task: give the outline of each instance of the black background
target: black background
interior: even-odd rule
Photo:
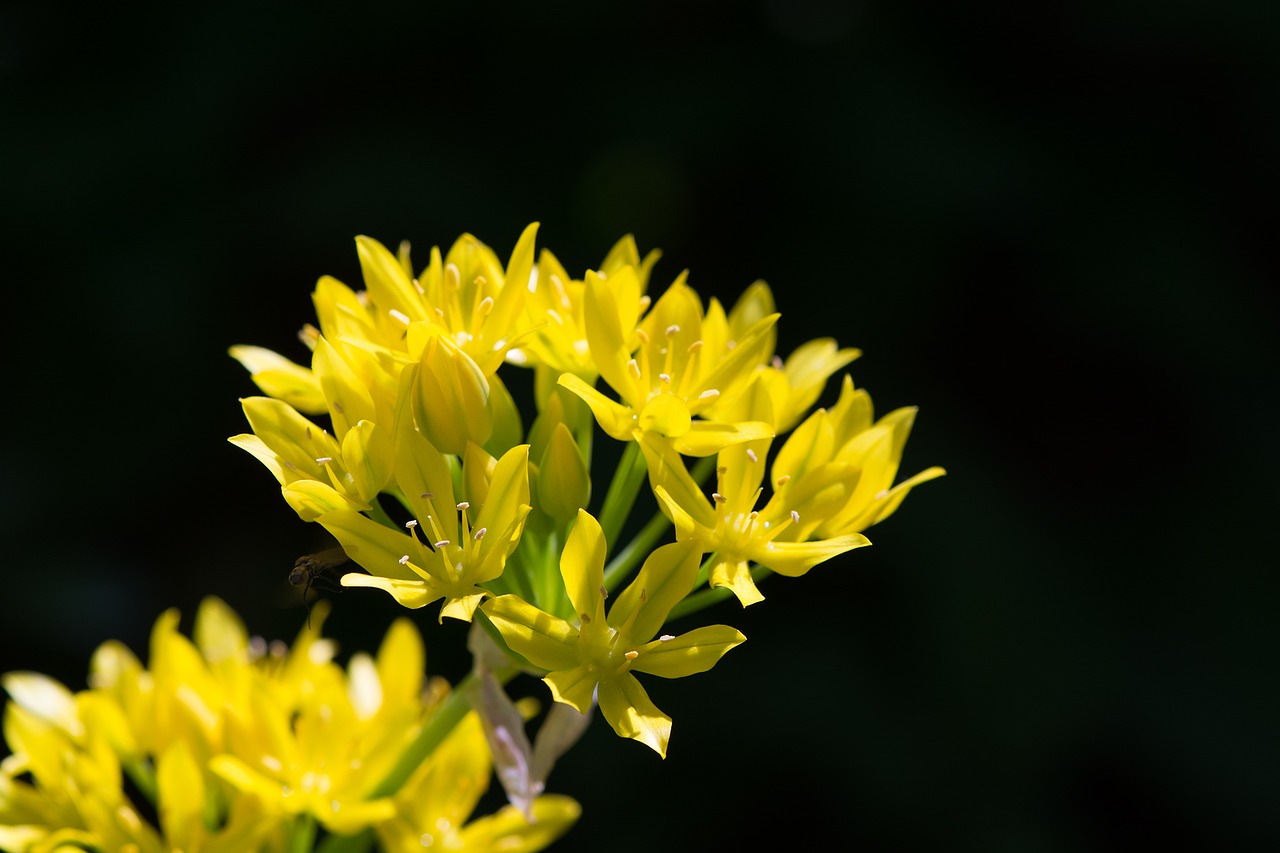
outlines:
[[[941,463],[950,475],[917,490],[865,549],[764,589],[769,599],[743,613],[730,603],[706,616],[738,626],[751,639],[707,675],[649,686],[676,724],[667,761],[597,725],[552,777],[551,789],[580,798],[586,813],[559,850],[763,849],[765,837],[836,838],[859,850],[1103,851],[1186,843],[1201,849],[1268,849],[1280,843],[1276,564],[1266,543],[1275,505],[1276,167],[1280,6],[1117,1],[1056,9],[1011,2],[538,3],[230,3],[0,7],[0,227],[5,271],[0,669],[39,669],[81,688],[92,648],[116,637],[144,655],[151,622],[169,605],[189,619],[202,595],[222,595],[258,633],[290,639],[306,617],[288,602],[283,576],[316,537],[283,503],[267,471],[224,439],[245,429],[236,399],[256,391],[225,348],[250,342],[305,359],[295,331],[314,317],[309,293],[321,273],[359,283],[353,236],[413,241],[416,258],[469,230],[506,258],[527,221],[576,275],[626,232],[662,251],[654,292],[688,267],[695,288],[729,301],[758,276],[772,283],[782,312],[780,350],[824,334],[865,351],[850,371],[879,407],[921,406],[903,473]],[[326,626],[345,652],[373,646],[398,608],[374,590],[341,594]],[[429,639],[428,668],[458,678],[463,630],[415,613]]]

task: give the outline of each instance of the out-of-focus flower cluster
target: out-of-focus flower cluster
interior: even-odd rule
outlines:
[[[230,439],[268,467],[299,517],[323,525],[364,572],[346,574],[342,585],[380,588],[409,608],[440,602],[439,616],[483,623],[518,663],[541,674],[556,700],[586,713],[596,702],[613,729],[666,755],[671,720],[650,701],[635,673],[671,678],[705,671],[745,638],[734,627],[710,624],[676,636],[661,630],[671,616],[692,613],[730,593],[745,607],[764,599],[757,582],[772,574],[798,577],[825,560],[869,543],[862,531],[891,515],[914,486],[944,473],[937,467],[894,483],[916,410],[907,407],[875,418],[870,397],[845,375],[836,404],[813,410],[830,378],[860,354],[828,337],[810,341],[784,357],[775,352],[778,316],[770,287],[756,281],[731,308],[699,296],[683,272],[654,299],[648,293],[656,251],[642,257],[631,237],[617,242],[599,267],[574,279],[550,251],[535,252],[536,222],[524,231],[504,266],[492,249],[466,234],[444,252],[432,247],[425,267],[414,268],[407,243],[393,252],[369,237],[356,238],[363,290],[323,276],[313,292],[318,321],[300,334],[312,355],[308,366],[255,346],[232,349],[264,394],[241,401],[252,432]],[[533,370],[534,411],[521,413],[506,385],[504,365]],[[592,477],[597,430],[619,447],[615,471]],[[659,510],[627,544],[619,540],[634,506]],[[653,502],[639,500],[647,483]]]
[[[4,737],[13,753],[0,764],[0,849],[25,853],[92,850],[203,853],[303,850],[318,826],[340,836],[371,829],[385,850],[535,851],[545,848],[577,819],[576,802],[561,796],[538,796],[524,815],[511,806],[468,822],[489,782],[492,764],[479,717],[468,713],[395,793],[379,794],[378,786],[450,695],[447,682],[425,679],[424,645],[416,628],[406,618],[394,621],[376,655],[354,653],[345,669],[335,662],[335,644],[319,635],[323,604],[291,647],[250,637],[237,616],[220,600],[208,598],[196,614],[192,641],[178,632],[178,612],[164,613],[153,628],[148,667],[119,642],[104,643],[92,657],[88,689],[74,693],[50,677],[28,672],[9,672],[2,681],[11,698],[4,711]]]

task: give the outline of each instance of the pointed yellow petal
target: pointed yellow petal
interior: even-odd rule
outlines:
[[[623,441],[629,440],[636,428],[636,423],[629,408],[610,399],[577,376],[569,373],[563,373],[558,380],[558,384],[577,396],[590,408],[601,428],[612,438]]]
[[[581,814],[581,808],[576,801],[562,795],[545,795],[533,800],[531,821],[512,805],[505,806],[494,814],[473,820],[462,828],[463,848],[467,850],[486,851],[500,851],[504,853],[533,853],[544,850],[569,829]]]
[[[428,588],[427,584],[422,579],[406,580],[354,573],[347,573],[341,577],[341,586],[349,588],[360,587],[381,589],[389,594],[401,605],[410,609],[418,609],[442,597],[443,593]]]
[[[779,574],[794,577],[802,575],[818,564],[850,550],[869,545],[870,541],[863,535],[855,533],[826,539],[803,542],[771,542],[751,556],[758,562]]]
[[[694,421],[689,431],[683,435],[673,439],[673,446],[680,454],[697,457],[708,456],[718,452],[729,446],[748,441],[772,438],[775,430],[769,424],[759,421],[753,421],[734,423],[725,423],[706,421]]]
[[[649,673],[664,678],[682,677],[706,671],[713,667],[726,652],[746,641],[745,635],[726,624],[700,627],[681,635],[665,640],[655,640],[639,650],[640,654],[632,665],[633,671]]]
[[[569,669],[557,670],[549,673],[543,680],[549,687],[555,701],[571,706],[584,715],[590,710],[598,681],[599,674],[597,668],[587,663],[581,663]]]
[[[345,511],[326,514],[318,519],[319,523],[332,533],[349,557],[372,574],[384,577],[406,580],[419,580],[418,576],[400,561],[407,554],[416,556],[419,547],[410,536],[400,533],[355,512]]]
[[[282,400],[302,412],[313,415],[325,414],[328,410],[323,392],[312,370],[265,348],[238,344],[227,351],[248,370],[254,383],[268,396]]]
[[[712,565],[709,575],[709,585],[713,588],[726,587],[732,592],[744,608],[765,599],[749,573],[749,561],[741,559],[735,560],[720,559]]]
[[[536,666],[551,671],[570,669],[578,664],[577,630],[564,620],[544,612],[513,595],[503,595],[485,602],[481,609],[491,620],[509,646]]]
[[[636,577],[618,597],[609,612],[608,620],[610,625],[619,627],[631,623],[625,634],[632,642],[645,642],[656,634],[673,607],[692,591],[703,553],[701,541],[694,539],[685,541],[664,545],[654,550],[644,562]]]
[[[634,739],[653,749],[665,758],[671,730],[671,719],[654,705],[638,681],[627,672],[623,675],[599,686],[598,697],[600,708],[604,716],[616,733],[623,737]]]
[[[584,509],[577,512],[577,520],[565,543],[560,560],[561,573],[569,599],[578,615],[597,622],[602,622],[604,617],[602,588],[604,584],[603,568],[607,550],[602,528],[597,520]]]

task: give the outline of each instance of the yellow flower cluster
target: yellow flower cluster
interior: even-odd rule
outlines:
[[[845,376],[838,403],[812,412],[830,377],[860,355],[828,338],[811,341],[784,358],[775,352],[778,315],[769,286],[758,281],[730,308],[701,298],[681,273],[655,301],[646,293],[657,252],[641,257],[631,237],[618,241],[599,268],[573,279],[550,251],[535,252],[536,223],[525,229],[504,267],[492,249],[466,234],[415,272],[405,243],[395,254],[370,237],[356,238],[364,289],[323,276],[313,295],[320,327],[305,326],[301,338],[313,350],[309,367],[257,347],[232,348],[265,395],[242,400],[252,432],[230,439],[266,465],[301,518],[324,525],[364,572],[343,576],[343,585],[381,588],[409,608],[441,601],[440,617],[485,621],[522,663],[541,670],[555,698],[585,713],[596,701],[614,730],[665,754],[671,721],[651,703],[633,673],[678,677],[706,670],[745,638],[728,625],[707,626],[677,637],[659,631],[672,613],[688,613],[732,592],[744,607],[763,600],[756,581],[770,573],[792,576],[868,542],[862,531],[893,513],[911,488],[944,472],[934,467],[894,485],[915,409],[900,409],[876,420],[869,397]],[[592,513],[592,451],[596,428],[625,447],[602,503]],[[532,369],[536,414],[527,430],[499,371],[506,364]],[[616,541],[646,479],[661,513],[629,545]],[[606,614],[604,599],[638,569]],[[676,541],[659,546],[661,534],[673,523]],[[714,467],[714,492],[703,491]]]
[[[0,849],[24,853],[83,850],[204,853],[303,850],[318,825],[339,836],[372,828],[385,851],[421,850],[437,843],[441,850],[532,851],[545,848],[577,819],[579,806],[567,797],[541,796],[532,803],[533,824],[511,805],[492,815],[466,822],[490,782],[491,762],[479,718],[469,713],[394,795],[379,795],[377,786],[450,695],[447,683],[424,680],[424,651],[420,635],[407,619],[395,620],[376,655],[355,653],[344,670],[334,660],[335,644],[319,635],[323,609],[290,647],[249,637],[238,617],[219,599],[207,598],[197,611],[192,641],[179,633],[177,611],[163,613],[152,631],[149,668],[120,643],[106,642],[92,657],[89,689],[74,693],[50,677],[28,672],[7,673],[2,682],[10,697],[2,726],[12,753],[0,766]]]

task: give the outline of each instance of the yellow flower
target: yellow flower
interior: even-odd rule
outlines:
[[[491,764],[478,719],[470,713],[443,741],[396,796],[370,797],[431,718],[449,689],[437,681],[424,683],[424,651],[419,633],[407,619],[394,621],[375,657],[356,652],[345,670],[333,662],[334,644],[318,635],[324,607],[291,649],[250,639],[237,616],[218,599],[208,598],[200,605],[192,642],[177,631],[178,613],[170,610],[159,619],[152,636],[150,670],[117,643],[104,644],[94,656],[89,689],[75,694],[54,680],[34,673],[8,673],[2,681],[11,698],[4,712],[4,735],[14,754],[0,764],[0,848],[31,853],[92,849],[163,853],[239,853],[256,850],[282,850],[302,815],[316,819],[329,831],[343,835],[374,827],[388,850],[403,850],[404,828],[413,828],[415,840],[432,831],[448,841],[442,849],[538,851],[567,829],[580,813],[577,804],[564,797],[541,797],[533,802],[534,826],[508,809],[466,824],[487,784]],[[124,793],[126,773],[154,807],[155,825],[141,815],[151,810]]]
[[[475,469],[488,467],[473,454],[463,462],[463,481],[483,480],[483,488],[468,489],[469,501],[456,500],[451,470],[444,456],[421,434],[407,425],[403,430],[396,465],[396,483],[413,515],[405,534],[378,523],[353,510],[338,510],[318,516],[318,522],[336,537],[348,555],[371,574],[349,573],[342,578],[343,585],[383,588],[405,607],[419,608],[443,597],[440,615],[470,621],[477,605],[489,591],[482,586],[500,576],[523,531],[524,521],[531,508],[528,466],[528,444],[512,448],[481,477]]]
[[[418,853],[425,849],[487,853],[530,853],[548,846],[570,828],[580,814],[580,806],[568,797],[553,795],[537,796],[531,805],[532,822],[510,804],[492,815],[466,822],[490,784],[492,760],[478,715],[471,712],[413,775],[395,797],[397,817],[379,823],[375,829],[384,850],[394,853]]]
[[[719,399],[732,400],[751,380],[764,352],[770,349],[777,313],[762,317],[736,336],[730,338],[722,307],[713,300],[705,321],[700,299],[681,274],[638,325],[636,302],[621,296],[639,292],[629,282],[637,275],[631,267],[623,267],[608,281],[592,273],[587,273],[584,312],[589,349],[601,376],[621,398],[615,402],[577,376],[563,373],[558,383],[580,397],[591,408],[603,430],[613,438],[626,441],[651,433],[665,437],[680,454],[707,456],[733,444],[774,434],[771,425],[760,421],[726,422],[700,418]],[[719,333],[709,339],[703,333]]]
[[[899,484],[892,485],[916,409],[899,409],[873,425],[870,397],[845,376],[837,405],[814,413],[783,443],[772,466],[773,493],[759,510],[769,441],[752,442],[723,450],[718,456],[717,487],[709,501],[677,455],[662,442],[647,437],[641,442],[656,495],[663,512],[672,519],[679,539],[701,539],[715,554],[709,576],[711,587],[728,587],[744,606],[764,599],[749,574],[752,562],[789,577],[802,575],[818,564],[848,550],[870,544],[861,531],[891,515],[914,486],[944,474],[943,468],[933,467]],[[771,405],[768,399],[755,396],[756,407]]]
[[[341,508],[357,511],[369,509],[372,501],[387,484],[391,476],[392,442],[389,434],[370,421],[363,420],[347,431],[341,441],[282,401],[267,397],[249,397],[240,401],[254,434],[234,435],[229,441],[250,453],[266,466],[285,490],[286,498],[304,520],[312,520],[319,514]]]
[[[852,488],[852,475],[846,469],[827,466],[801,485],[776,491],[763,508],[757,510],[769,441],[752,442],[726,449],[718,455],[718,486],[709,501],[676,454],[658,441],[643,438],[641,442],[660,507],[673,521],[679,540],[701,541],[714,555],[708,576],[711,587],[728,587],[744,607],[764,599],[749,573],[752,561],[787,576],[800,576],[819,563],[852,549],[870,544],[865,537],[857,533],[809,541],[787,541],[786,531],[804,518],[798,508],[812,493],[842,494]]]
[[[729,650],[746,640],[738,630],[722,625],[700,627],[678,637],[666,634],[653,639],[672,609],[692,589],[702,552],[697,539],[656,548],[605,616],[603,571],[606,547],[600,524],[582,509],[561,555],[560,570],[576,618],[571,621],[543,612],[515,595],[504,595],[483,604],[483,609],[513,650],[549,673],[544,679],[555,699],[586,714],[596,698],[604,717],[620,736],[638,740],[665,757],[672,720],[655,706],[632,672],[642,672],[668,678],[681,677],[708,670]]]
[[[861,531],[888,518],[915,486],[944,475],[946,470],[938,466],[931,467],[895,485],[894,481],[917,411],[915,407],[901,407],[876,421],[870,397],[864,389],[854,389],[851,378],[845,375],[839,399],[831,410],[817,410],[797,429],[779,452],[772,471],[774,482],[801,482],[826,465],[840,465],[857,474],[854,487],[846,492],[839,504],[822,512],[809,532],[819,536],[833,536]]]
[[[526,325],[537,330],[518,347],[508,353],[508,361],[549,369],[555,374],[572,373],[592,385],[599,373],[588,345],[584,281],[571,278],[555,256],[548,249],[543,249],[534,270],[526,303],[527,318]],[[649,299],[645,294],[651,269],[661,255],[660,251],[652,250],[641,260],[633,237],[628,235],[615,244],[594,275],[616,289],[615,301],[629,312],[623,323],[633,328],[649,305]],[[624,267],[631,272],[627,275],[619,274]]]

